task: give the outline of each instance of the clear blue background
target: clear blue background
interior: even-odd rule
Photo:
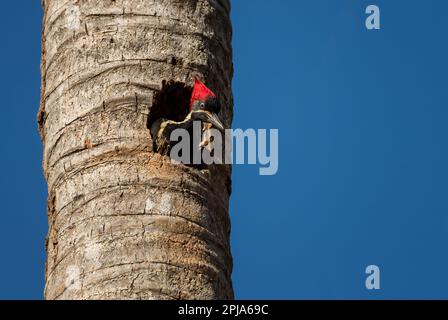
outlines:
[[[278,128],[280,136],[280,163],[278,175],[269,177],[258,176],[258,166],[234,166],[231,209],[232,221],[233,280],[237,298],[448,298],[448,169],[447,139],[448,135],[448,57],[447,30],[448,2],[443,0],[419,1],[288,0],[266,1],[233,1],[234,52],[235,72],[234,84],[235,108],[234,128]],[[2,170],[0,189],[0,298],[41,298],[44,284],[44,239],[46,232],[46,186],[41,170],[41,147],[36,124],[40,85],[39,69],[41,14],[40,1],[5,1],[0,26],[2,39],[0,85],[2,110],[0,163]],[[364,26],[366,5],[373,3],[381,7],[382,30],[368,32]],[[381,291],[365,290],[365,266],[376,263],[381,269]]]

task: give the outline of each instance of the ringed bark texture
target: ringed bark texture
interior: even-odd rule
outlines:
[[[43,167],[48,185],[48,230],[45,298],[51,299],[233,299],[231,280],[232,259],[230,254],[228,202],[230,194],[230,167],[212,166],[201,170],[171,163],[169,158],[153,152],[147,121],[155,95],[161,88],[162,80],[173,80],[191,85],[192,74],[199,74],[220,98],[222,105],[220,116],[227,127],[231,125],[233,102],[231,90],[232,67],[230,5],[228,0],[43,0],[44,16],[42,40],[42,96],[38,119],[43,145]]]

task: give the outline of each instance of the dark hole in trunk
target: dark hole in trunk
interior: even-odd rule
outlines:
[[[164,80],[162,83],[162,89],[155,94],[152,106],[149,113],[147,125],[148,129],[150,129],[153,122],[161,117],[169,120],[180,121],[184,120],[189,111],[189,104],[193,88],[182,82],[172,81],[173,80],[168,81]]]
[[[193,89],[192,87],[185,84],[186,83],[171,80],[169,81],[163,80],[161,90],[154,95],[153,103],[150,108],[147,123],[147,127],[150,132],[153,143],[153,152],[157,152],[165,155],[169,155],[170,146],[168,149],[164,148],[161,149],[156,146],[156,137],[154,136],[157,132],[152,132],[152,127],[154,123],[156,129],[159,123],[156,123],[158,119],[171,120],[181,122],[186,118],[190,111],[190,101]],[[204,163],[197,164],[193,164],[193,143],[190,146],[190,162],[183,165],[200,169],[208,167]],[[193,127],[187,129],[191,138],[191,143],[193,140]],[[182,157],[182,150],[178,156]]]
[[[166,120],[183,121],[189,112],[189,104],[193,88],[191,86],[187,86],[185,83],[171,80],[169,81],[163,80],[161,90],[155,94],[152,107],[150,108],[147,123],[147,128],[151,131],[152,124],[157,120],[162,118]]]

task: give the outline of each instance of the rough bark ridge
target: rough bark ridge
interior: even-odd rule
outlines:
[[[173,80],[191,84],[191,73],[199,73],[221,99],[223,107],[220,115],[225,125],[230,126],[233,103],[231,89],[232,67],[230,11],[229,0],[44,0],[44,25],[42,37],[42,97],[38,118],[39,128],[44,145],[43,166],[48,185],[48,230],[45,298],[53,299],[225,299],[234,297],[230,277],[232,266],[229,244],[230,225],[228,211],[230,168],[222,166],[200,170],[170,163],[168,158],[152,152],[152,141],[146,124],[155,93],[161,88],[162,80]]]

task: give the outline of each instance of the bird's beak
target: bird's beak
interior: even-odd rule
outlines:
[[[205,118],[204,121],[211,123],[213,126],[222,131],[224,131],[224,126],[219,118],[215,113],[207,111],[206,110],[204,114]]]

